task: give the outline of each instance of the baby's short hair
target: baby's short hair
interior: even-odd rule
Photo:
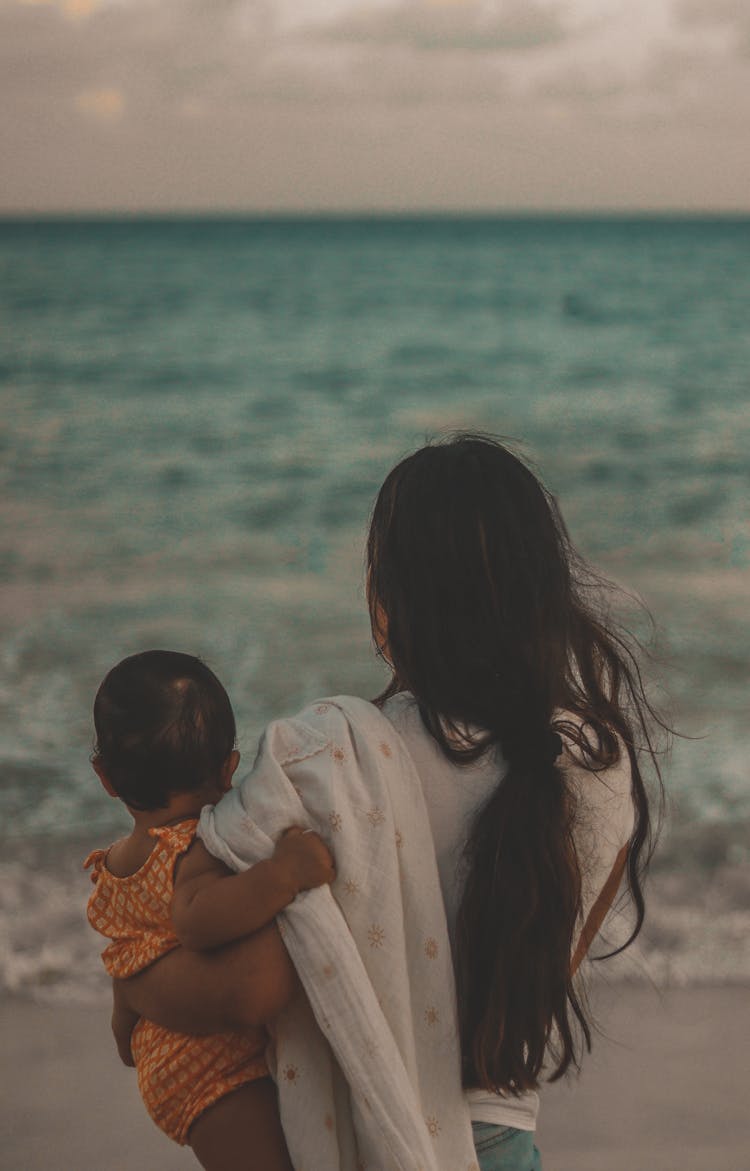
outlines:
[[[165,808],[173,794],[198,790],[218,777],[235,744],[236,732],[234,714],[225,689],[211,670],[195,656],[172,651],[152,650],[127,657],[109,671],[99,688],[94,702],[95,752],[111,785],[126,804],[141,811]]]

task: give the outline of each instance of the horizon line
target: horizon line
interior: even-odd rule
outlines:
[[[104,208],[100,209],[0,209],[0,222],[69,221],[107,220],[112,221],[145,220],[223,220],[268,221],[309,220],[315,221],[416,220],[475,220],[604,219],[637,220],[679,219],[688,220],[727,219],[750,219],[750,208],[605,208],[562,207],[552,208],[405,208],[334,209],[322,208],[298,209],[244,209],[214,208],[147,209]]]

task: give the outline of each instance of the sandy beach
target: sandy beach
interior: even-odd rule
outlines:
[[[539,1137],[545,1171],[750,1171],[750,1144],[746,1107],[750,1083],[750,989],[743,986],[692,987],[661,992],[642,985],[615,984],[599,989],[596,998],[598,1018],[603,1031],[579,1079],[544,1089]],[[0,1007],[4,1059],[0,1079],[0,1118],[2,1122],[2,1166],[10,1171],[78,1171],[83,1168],[111,1171],[182,1171],[198,1166],[190,1152],[173,1146],[152,1124],[141,1107],[133,1073],[120,1065],[110,1042],[106,1010],[98,1008],[37,1006],[20,1000],[5,1000]]]

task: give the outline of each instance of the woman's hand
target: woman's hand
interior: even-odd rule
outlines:
[[[261,1027],[275,1018],[289,1002],[299,987],[298,977],[276,925],[272,923],[254,934],[225,947],[209,952],[196,952],[177,947],[141,972],[125,980],[115,981],[117,1002],[137,1017],[142,1016],[173,1031],[195,1035],[248,1030]]]
[[[292,825],[278,840],[273,856],[273,861],[281,866],[289,875],[296,890],[302,891],[332,882],[336,875],[334,860],[328,848],[316,832]]]

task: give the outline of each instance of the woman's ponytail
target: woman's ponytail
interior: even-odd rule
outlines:
[[[508,769],[492,795],[475,817],[465,850],[466,876],[457,925],[456,955],[460,1032],[464,1039],[463,1084],[516,1093],[536,1087],[551,1044],[557,1064],[552,1076],[559,1077],[577,1057],[571,1015],[577,1019],[588,1045],[590,1033],[570,978],[570,959],[580,907],[581,880],[573,839],[574,808],[563,770],[555,763],[563,747],[559,734],[548,730],[523,746],[508,736]]]

